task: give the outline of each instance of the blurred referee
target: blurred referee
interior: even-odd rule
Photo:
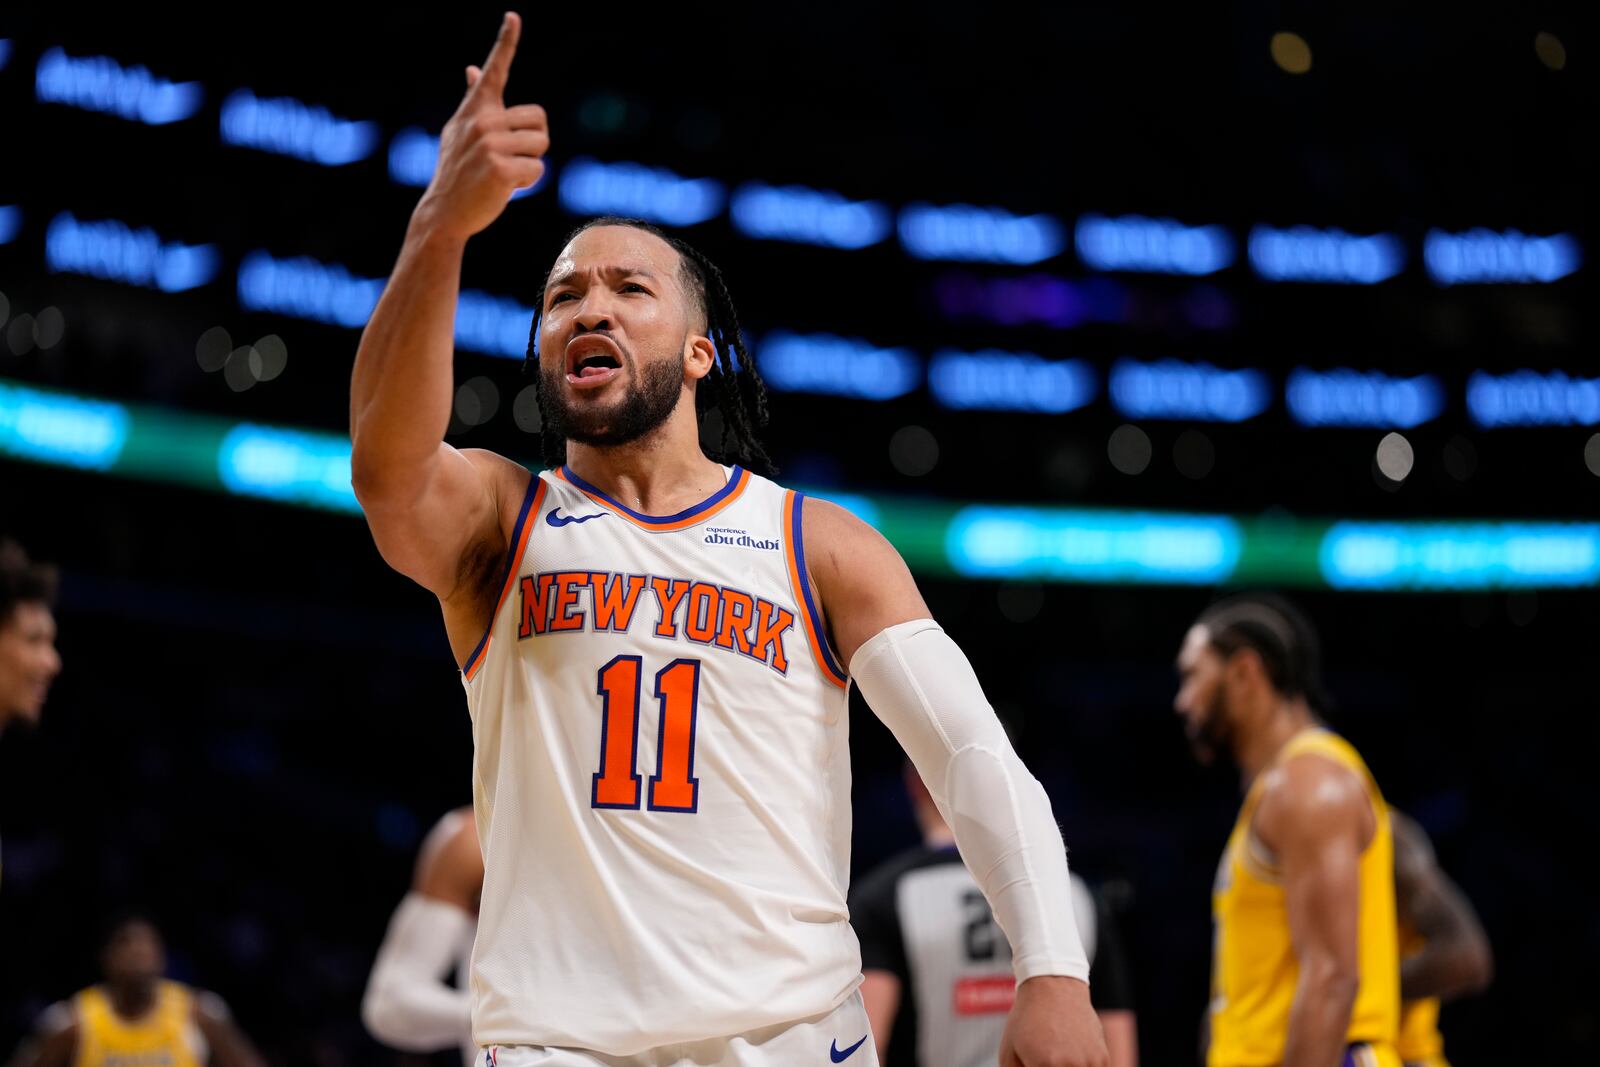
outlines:
[[[862,880],[850,897],[850,915],[861,944],[864,978],[861,991],[883,1067],[991,1067],[996,1062],[1007,1015],[1015,993],[1009,944],[957,851],[954,836],[913,767],[907,766],[905,777],[924,843],[886,862]],[[1072,875],[1073,911],[1091,967],[1090,995],[1104,1029],[1112,1067],[1137,1067],[1136,1022],[1122,950],[1109,921],[1082,880]]]

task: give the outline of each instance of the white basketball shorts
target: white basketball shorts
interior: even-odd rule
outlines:
[[[843,1067],[880,1067],[861,996],[857,991],[831,1012],[818,1017],[767,1027],[736,1036],[658,1047],[636,1055],[620,1057],[574,1049],[533,1046],[491,1046],[480,1050],[475,1067],[802,1067],[839,1064]]]

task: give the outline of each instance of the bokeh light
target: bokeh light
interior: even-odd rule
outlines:
[[[1566,50],[1562,41],[1554,34],[1544,30],[1535,35],[1534,44],[1535,53],[1541,63],[1552,71],[1564,70],[1567,60]]]
[[[1270,53],[1275,64],[1285,72],[1297,75],[1306,73],[1312,68],[1312,53],[1309,45],[1304,38],[1295,33],[1286,31],[1273,34],[1270,44]]]
[[[1151,440],[1143,430],[1131,424],[1124,424],[1113,431],[1107,442],[1107,455],[1113,467],[1121,473],[1129,475],[1139,475],[1149,467],[1153,452]]]
[[[214,326],[203,332],[197,341],[195,351],[197,364],[205,372],[214,372],[222,369],[233,349],[232,339],[228,331],[222,326]]]
[[[928,429],[917,425],[908,425],[896,431],[889,443],[890,461],[896,471],[908,477],[921,477],[930,473],[937,466],[940,451],[938,441]]]
[[[1383,437],[1376,450],[1375,461],[1377,470],[1382,477],[1397,485],[1405,480],[1410,474],[1413,468],[1415,457],[1413,447],[1404,436],[1396,432],[1391,432]]]

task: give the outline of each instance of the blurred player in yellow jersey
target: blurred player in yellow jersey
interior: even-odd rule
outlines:
[[[1402,1009],[1397,1048],[1407,1067],[1448,1067],[1438,1023],[1441,1001],[1479,992],[1488,985],[1493,971],[1492,949],[1470,901],[1438,865],[1430,840],[1418,824],[1398,811],[1391,811],[1395,843],[1395,872],[1400,936]]]
[[[80,991],[70,1001],[52,1006],[40,1021],[41,1041],[20,1053],[12,1067],[204,1067],[208,1063],[221,1067],[264,1067],[264,1062],[232,1022],[220,997],[164,978],[165,952],[160,934],[149,921],[135,917],[116,924],[101,956],[105,982]]]
[[[1250,593],[1225,600],[1206,610],[1186,635],[1177,662],[1181,685],[1174,705],[1203,760],[1224,752],[1239,766],[1246,795],[1220,865],[1213,898],[1215,936],[1208,1064],[1212,1067],[1398,1067],[1399,969],[1392,832],[1385,800],[1356,750],[1320,723],[1320,654],[1315,632],[1295,608],[1279,598]]]

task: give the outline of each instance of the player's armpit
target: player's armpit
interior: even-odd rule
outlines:
[[[858,649],[872,636],[899,623],[931,616],[908,568],[897,551],[880,533],[848,511],[828,501],[807,497],[802,504],[802,520],[808,576],[819,596],[824,623],[840,663],[849,664]]]
[[[1300,974],[1291,1011],[1283,1063],[1332,1067],[1340,1061],[1359,984],[1360,860],[1375,829],[1375,817],[1361,782],[1349,769],[1313,754],[1297,756],[1272,772],[1255,817],[1256,833],[1280,860],[1291,939]]]

